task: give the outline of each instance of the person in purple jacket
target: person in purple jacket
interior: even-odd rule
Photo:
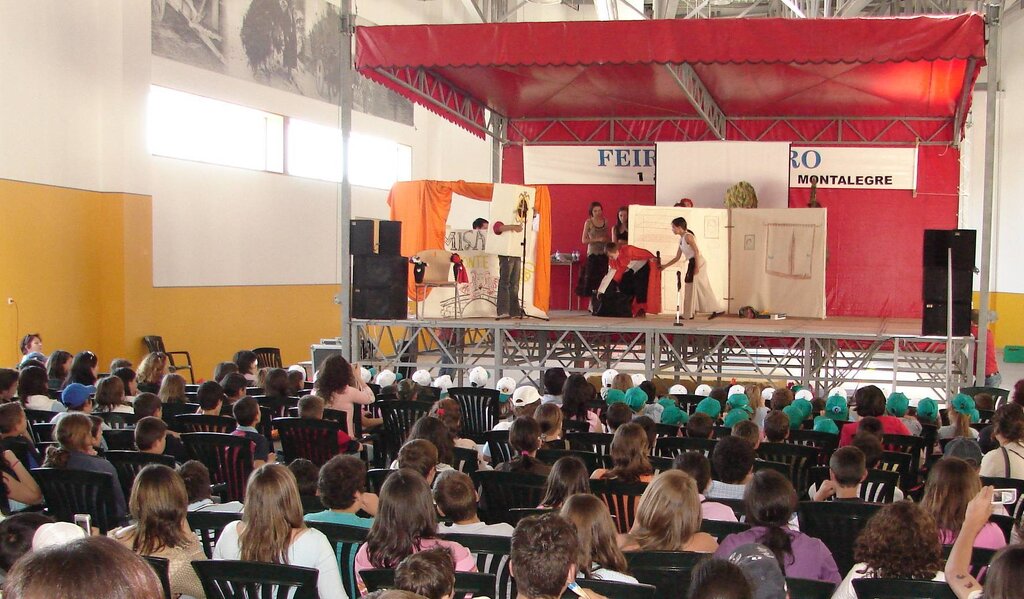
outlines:
[[[774,470],[763,470],[754,474],[745,491],[746,521],[753,526],[746,531],[729,535],[723,538],[714,556],[725,559],[738,547],[753,543],[759,543],[769,548],[774,554],[786,577],[798,578],[838,583],[842,580],[832,554],[822,541],[789,528],[788,524],[797,506],[797,495],[789,479]]]

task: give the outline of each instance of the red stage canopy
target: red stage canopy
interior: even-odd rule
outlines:
[[[547,122],[587,119],[580,129],[615,120],[613,127],[638,128],[642,121],[701,118],[688,96],[696,93],[699,106],[703,91],[730,125],[710,137],[737,138],[735,124],[751,117],[891,120],[923,117],[957,122],[944,135],[950,139],[965,117],[973,84],[985,59],[984,19],[977,13],[951,17],[824,19],[722,19],[360,27],[357,32],[357,70],[479,135],[486,129],[484,107],[510,119],[510,139],[517,141],[515,132],[536,131]],[[711,127],[702,132],[691,123],[687,132],[666,128],[649,139],[708,138]]]

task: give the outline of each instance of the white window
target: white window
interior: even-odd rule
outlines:
[[[150,86],[148,123],[149,147],[152,154],[229,166],[283,173],[283,116],[158,86]]]
[[[340,129],[289,118],[287,140],[287,173],[291,175],[340,182],[342,175],[342,138]],[[412,152],[411,147],[385,139],[353,132],[350,142],[351,146],[350,177],[353,185],[383,189],[389,189],[396,181],[410,181],[412,174]]]

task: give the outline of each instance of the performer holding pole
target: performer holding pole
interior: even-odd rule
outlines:
[[[685,287],[683,317],[687,319],[693,319],[695,312],[710,312],[709,320],[724,314],[725,309],[720,300],[714,293],[707,273],[706,262],[699,250],[693,233],[688,229],[686,219],[677,216],[671,223],[673,233],[680,236],[679,249],[675,257],[667,263],[660,266],[661,270],[670,267],[684,257],[688,260],[685,277]]]

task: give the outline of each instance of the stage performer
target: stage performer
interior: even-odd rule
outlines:
[[[472,224],[472,230],[483,230],[485,231],[488,227],[489,223],[486,219],[481,217],[474,220]]]
[[[626,244],[607,243],[606,252],[609,262],[609,270],[615,271],[611,282],[595,303],[595,315],[604,316],[643,316],[646,312],[651,263],[655,256],[647,250]],[[631,264],[638,261],[644,261],[643,265],[635,270],[630,268]]]
[[[710,313],[709,320],[724,314],[725,309],[720,299],[714,293],[707,272],[707,264],[696,243],[694,234],[688,229],[686,219],[677,216],[671,223],[673,233],[680,236],[679,248],[675,257],[668,262],[661,265],[661,270],[670,267],[685,256],[687,263],[685,274],[683,318],[693,319],[695,312]]]
[[[628,243],[628,206],[621,206],[617,213],[617,222],[612,230],[611,241],[615,243],[622,244]]]
[[[522,266],[522,258],[518,255],[499,255],[499,272],[497,294],[497,318],[521,317],[524,313],[520,304],[519,291]],[[493,226],[493,232],[497,235],[519,234],[523,232],[524,228],[523,224],[505,224],[498,220]],[[526,244],[524,236],[521,244]],[[515,247],[521,247],[520,243]]]
[[[594,202],[590,205],[588,218],[583,225],[582,242],[587,245],[587,259],[582,268],[576,290],[577,295],[583,297],[592,297],[595,291],[608,271],[608,258],[605,252],[606,245],[611,239],[608,223],[603,214],[603,206],[598,202]]]

